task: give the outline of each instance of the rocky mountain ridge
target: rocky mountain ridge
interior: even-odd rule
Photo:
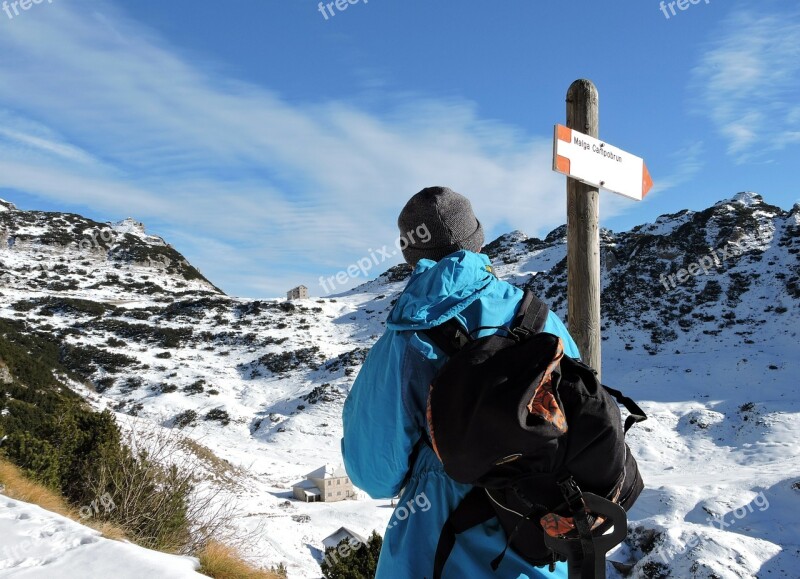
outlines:
[[[320,300],[239,299],[226,296],[161,238],[150,236],[133,219],[106,225],[71,214],[24,211],[0,201],[0,316],[23,331],[44,333],[59,344],[60,362],[75,374],[71,386],[98,408],[111,408],[120,416],[175,430],[204,444],[242,473],[237,497],[244,505],[243,529],[260,520],[272,530],[252,557],[266,566],[286,562],[292,577],[319,577],[314,556],[322,538],[345,522],[363,534],[386,525],[388,501],[363,501],[324,505],[288,504],[292,485],[323,462],[340,463],[341,405],[367,352],[383,330],[387,313],[408,279],[409,267],[397,266],[354,290]],[[791,385],[799,365],[797,313],[800,306],[800,204],[787,211],[770,205],[753,193],[742,193],[702,211],[681,211],[625,232],[602,231],[604,378],[641,402],[652,419],[631,433],[631,445],[640,461],[649,488],[632,514],[632,540],[615,555],[619,567],[634,577],[750,577],[769,568],[775,577],[799,564],[797,536],[758,524],[742,534],[707,529],[697,511],[723,515],[760,492],[797,512],[789,464],[800,456],[786,441],[800,434],[800,405]],[[566,317],[566,230],[562,225],[540,240],[514,231],[485,246],[498,276],[519,286],[532,288],[562,316]],[[689,536],[697,535],[705,548],[679,552]],[[715,478],[699,467],[709,464],[730,475]]]

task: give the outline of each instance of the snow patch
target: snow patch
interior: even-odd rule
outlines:
[[[130,543],[110,540],[102,537],[99,532],[37,506],[19,501],[0,495],[0,536],[2,540],[0,547],[0,576],[12,576],[16,578],[57,577],[87,577],[89,572],[93,577],[113,577],[117,579],[138,579],[142,577],[199,578],[205,576],[196,572],[200,562],[193,558],[171,555],[142,548]]]
[[[112,228],[119,233],[130,233],[142,237],[146,237],[145,228],[144,224],[129,217],[112,225]]]
[[[716,204],[716,206],[734,203],[750,207],[763,204],[763,198],[758,193],[747,191],[736,194],[730,199],[722,201]]]

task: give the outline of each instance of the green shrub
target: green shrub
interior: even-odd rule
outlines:
[[[184,550],[196,540],[190,532],[194,519],[190,504],[194,481],[194,469],[178,468],[170,458],[176,455],[163,444],[143,444],[123,439],[112,412],[95,412],[58,377],[71,372],[59,363],[60,354],[58,344],[49,336],[24,330],[24,325],[0,318],[0,364],[8,368],[12,380],[0,382],[0,433],[7,437],[0,449],[0,453],[34,480],[60,492],[75,508],[96,504],[99,498],[108,495],[116,508],[100,509],[96,516],[118,524],[132,540],[147,547],[173,551]],[[75,347],[70,352],[71,360],[92,358],[98,349],[91,349],[87,355]],[[147,448],[148,452],[133,453],[130,448]]]
[[[27,312],[37,307],[37,302],[33,300],[23,300],[13,303],[11,307],[14,311],[21,312]]]
[[[61,298],[50,297],[36,300],[41,306],[40,314],[47,315],[62,314],[77,315],[100,316],[107,311],[115,309],[111,306],[107,306],[97,302],[72,298]]]
[[[191,384],[184,387],[183,390],[186,394],[190,395],[199,394],[204,392],[204,387],[205,381],[201,379]]]
[[[141,387],[144,382],[142,378],[137,376],[126,378],[122,385],[122,391],[125,393],[129,393]]]
[[[116,338],[112,337],[107,338],[106,344],[112,347],[125,347],[127,344],[123,341]]]
[[[320,566],[325,579],[371,579],[375,577],[378,559],[382,545],[382,537],[374,530],[366,545],[359,543],[349,543],[347,539],[342,540],[336,547],[330,547],[326,549],[325,556]]]
[[[194,424],[198,416],[197,412],[191,409],[180,413],[174,417],[174,426],[180,428],[184,428],[190,426]]]
[[[166,466],[152,454],[162,453],[157,442],[154,452],[141,451],[137,455],[126,445],[107,445],[98,461],[98,465],[82,483],[89,496],[74,504],[89,504],[98,497],[109,495],[116,508],[98,512],[97,517],[117,523],[134,542],[147,548],[177,552],[190,542],[189,500],[194,488],[194,479],[192,473],[187,473],[173,464]]]
[[[260,368],[265,368],[271,372],[277,374],[284,373],[304,366],[314,369],[318,369],[318,362],[321,357],[319,346],[313,346],[292,351],[272,352],[265,354],[250,364],[252,377],[258,376]],[[240,369],[244,370],[249,365],[240,365]]]
[[[192,327],[182,327],[178,328],[160,327],[147,324],[136,324],[127,322],[121,319],[112,319],[106,318],[91,322],[91,329],[103,332],[112,332],[120,337],[142,343],[152,343],[164,348],[174,348],[183,344],[192,338],[193,332]]]
[[[138,365],[138,360],[124,354],[114,353],[94,346],[83,344],[77,345],[63,344],[60,350],[60,357],[59,362],[74,373],[87,379],[95,372],[101,369],[108,373],[117,373]]]
[[[112,387],[115,383],[115,377],[107,376],[100,379],[95,382],[95,388],[97,392],[101,393],[107,390]]]
[[[220,408],[216,408],[209,411],[205,416],[205,420],[212,420],[220,422],[223,426],[227,426],[230,421],[230,417],[227,411]]]

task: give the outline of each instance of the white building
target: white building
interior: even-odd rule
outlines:
[[[351,546],[356,543],[367,544],[367,539],[345,527],[340,527],[337,531],[327,537],[322,541],[324,549],[337,547],[341,541],[346,539]]]
[[[301,285],[292,289],[287,292],[287,300],[300,299],[308,299],[308,289],[305,285]]]
[[[307,474],[305,479],[292,486],[294,498],[307,502],[334,502],[357,497],[355,489],[344,468],[326,465]]]

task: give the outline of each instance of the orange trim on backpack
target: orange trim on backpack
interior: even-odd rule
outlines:
[[[552,373],[558,366],[564,354],[563,344],[561,339],[559,338],[554,358],[548,366],[527,407],[530,413],[534,415],[540,416],[550,423],[562,434],[567,432],[567,425],[565,415],[559,406],[553,390]]]
[[[576,530],[573,518],[559,515],[555,513],[549,513],[540,518],[540,522],[544,531],[552,537],[556,538],[563,537]],[[624,476],[615,489],[612,490],[613,497],[608,498],[614,503],[619,504],[619,499],[625,480]],[[592,531],[603,524],[607,520],[603,517],[597,517],[592,527]]]
[[[559,515],[555,513],[548,513],[541,518],[540,522],[544,531],[552,537],[557,538],[566,536],[576,530],[573,518]],[[597,528],[605,522],[605,518],[598,516],[593,525],[591,531]]]
[[[564,537],[576,529],[572,517],[563,517],[554,513],[549,513],[540,518],[540,522],[544,531],[550,536],[554,538]]]

